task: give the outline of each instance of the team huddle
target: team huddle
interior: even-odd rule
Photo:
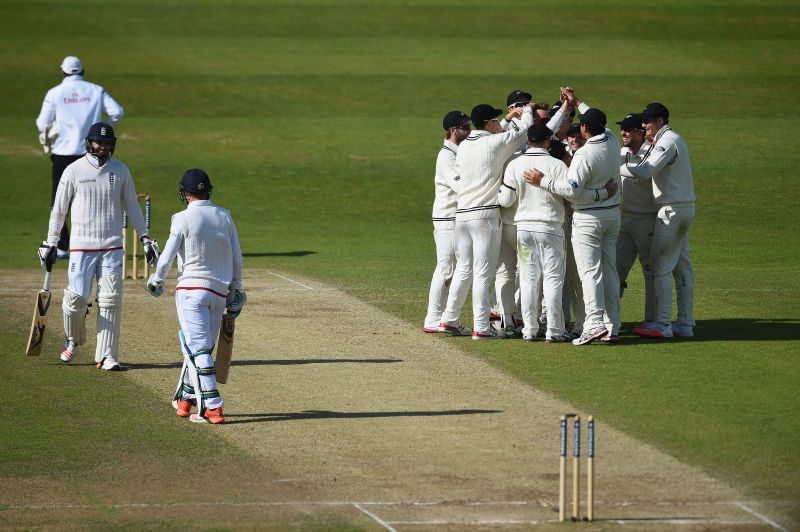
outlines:
[[[65,80],[47,93],[37,123],[44,143],[54,140],[48,147],[52,151],[54,194],[47,239],[39,246],[39,259],[48,272],[45,282],[47,288],[52,265],[58,259],[68,258],[68,282],[62,302],[65,342],[59,357],[65,363],[71,363],[86,340],[86,322],[92,285],[96,280],[97,334],[95,361],[97,369],[116,371],[122,369],[119,360],[123,286],[123,228],[126,216],[140,238],[147,263],[156,270],[147,281],[147,293],[158,298],[173,261],[177,258],[176,308],[181,328],[178,335],[183,356],[183,365],[173,403],[178,415],[199,423],[224,423],[223,401],[217,388],[213,352],[224,311],[228,320],[236,319],[246,301],[245,293],[241,290],[242,256],[237,233],[230,212],[211,203],[212,183],[206,172],[196,168],[185,172],[177,189],[186,209],[173,215],[168,239],[163,252],[149,234],[137,198],[134,182],[128,167],[113,156],[117,141],[112,123],[98,121],[103,111],[114,124],[122,117],[122,108],[100,87],[83,80],[83,66],[78,58],[70,56],[61,65]],[[71,222],[71,234],[63,231],[68,214]],[[56,123],[59,136],[51,135]]]
[[[619,121],[622,146],[607,125],[606,114],[580,100],[571,87],[561,87],[558,101],[552,106],[533,102],[532,94],[518,89],[508,95],[506,112],[484,103],[474,107],[469,115],[453,110],[444,117],[445,140],[436,162],[433,221],[437,260],[430,289],[423,332],[470,336],[475,340],[517,338],[532,341],[541,336],[547,344],[571,341],[574,345],[620,341],[620,302],[637,255],[644,275],[645,301],[643,321],[631,331],[639,336],[658,338],[694,336],[693,299],[694,273],[689,254],[688,233],[695,216],[695,196],[692,172],[686,143],[669,125],[669,110],[661,103],[649,103],[641,113],[629,114]],[[471,285],[474,327],[467,327],[459,318]],[[677,317],[673,320],[673,278],[676,287]]]

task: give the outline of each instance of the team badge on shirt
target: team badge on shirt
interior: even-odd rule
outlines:
[[[115,175],[113,172],[109,174],[109,184],[112,189],[114,187],[115,179]]]
[[[568,181],[571,186],[576,189],[578,188],[578,183],[573,179],[568,180]]]
[[[665,147],[661,146],[658,146],[656,149],[656,151],[662,152],[666,151]]]

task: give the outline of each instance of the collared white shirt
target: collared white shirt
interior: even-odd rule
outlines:
[[[55,119],[58,124],[58,136],[52,146],[52,153],[59,155],[81,155],[85,153],[85,137],[91,125],[101,121],[103,111],[107,116],[108,123],[113,126],[123,117],[124,109],[100,86],[84,80],[81,75],[71,75],[64,78],[60,84],[50,89],[45,96],[36,124],[41,134]]]
[[[540,187],[529,185],[524,178],[524,172],[528,170],[537,169],[557,180],[566,181],[568,170],[566,164],[550,155],[544,148],[530,147],[522,154],[509,163],[504,174],[503,184],[498,194],[498,200],[501,206],[506,207],[518,202],[514,220],[518,228],[524,230],[533,230],[534,225],[543,223],[559,225],[563,224],[565,213],[563,198]]]
[[[628,171],[627,166],[628,160],[632,164],[637,164],[646,158],[653,146],[646,138],[639,150],[635,154],[627,147],[621,147],[620,165],[621,183],[620,191],[621,197],[621,209],[623,213],[642,214],[657,214],[658,206],[655,202],[652,183],[650,179],[637,179]]]
[[[652,177],[653,191],[656,203],[660,205],[679,203],[690,203],[696,200],[693,182],[693,175],[687,146],[683,138],[672,130],[669,125],[665,125],[656,133],[653,148],[646,157],[638,163],[628,161],[626,165],[632,176],[640,179]]]
[[[443,229],[454,227],[455,221],[457,198],[454,188],[459,178],[455,168],[455,163],[458,146],[446,139],[437,157],[434,184],[435,195],[432,212],[432,218],[435,226]]]

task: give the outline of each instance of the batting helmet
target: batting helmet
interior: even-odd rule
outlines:
[[[201,197],[206,196],[210,197],[213,188],[209,176],[204,170],[195,168],[186,171],[183,176],[179,186],[179,195],[182,202],[188,203],[185,195],[187,192],[193,195]]]
[[[114,152],[116,140],[112,126],[104,122],[98,122],[91,126],[85,140],[86,152],[93,154],[91,145],[91,141],[111,143],[109,156]]]

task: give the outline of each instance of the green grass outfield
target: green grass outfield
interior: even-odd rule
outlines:
[[[153,195],[153,234],[164,243],[170,214],[179,209],[176,184],[185,168],[201,166],[213,176],[215,201],[234,212],[248,269],[277,268],[326,281],[409,320],[409,334],[420,334],[434,258],[430,219],[433,171],[444,112],[486,102],[501,107],[512,88],[528,88],[538,100],[552,102],[560,85],[574,86],[578,95],[616,120],[656,99],[668,104],[674,128],[688,140],[699,202],[691,239],[696,274],[697,339],[662,344],[625,338],[619,346],[547,350],[518,341],[477,345],[455,338],[470,352],[664,450],[742,488],[754,498],[800,501],[800,473],[796,467],[800,442],[800,252],[797,175],[800,141],[794,131],[800,103],[799,5],[793,1],[751,1],[573,2],[465,1],[142,1],[90,2],[0,1],[0,164],[4,205],[0,213],[0,269],[38,268],[34,250],[47,231],[51,166],[37,145],[34,121],[46,90],[60,81],[58,66],[64,55],[77,54],[85,62],[87,79],[102,84],[125,108],[117,154],[132,169],[138,188]],[[72,385],[39,372],[31,382],[19,358],[28,316],[3,320],[0,359],[11,372],[11,402],[0,406],[2,425],[27,410],[38,421],[24,431],[1,431],[0,473],[14,471],[22,442],[37,441],[46,455],[56,417],[42,414],[30,389],[61,395]],[[623,305],[623,320],[630,323],[641,317],[641,283],[634,271]],[[169,427],[163,436],[142,443],[144,453],[171,453]],[[22,475],[45,475],[52,465],[43,459],[26,461]],[[76,399],[87,404],[108,391],[99,386]],[[110,429],[100,422],[84,430],[98,434]],[[134,404],[121,400],[113,408],[123,411]]]

